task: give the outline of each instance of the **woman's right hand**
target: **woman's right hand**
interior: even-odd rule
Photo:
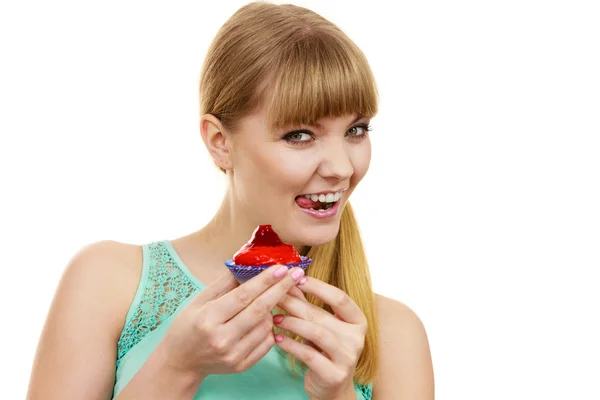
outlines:
[[[304,275],[304,271],[297,267],[290,270],[284,266],[277,265],[268,269],[241,285],[235,279],[229,271],[215,282],[198,293],[174,320],[160,344],[167,365],[172,369],[197,376],[200,381],[210,374],[232,374],[247,370],[262,358],[274,344],[273,324],[271,311],[288,292]]]

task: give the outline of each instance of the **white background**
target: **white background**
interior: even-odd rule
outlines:
[[[365,52],[379,81],[382,111],[374,121],[372,168],[353,197],[369,256],[376,291],[405,302],[418,313],[428,330],[436,376],[437,399],[598,399],[600,370],[599,281],[595,276],[600,264],[600,15],[593,1],[461,1],[400,2],[298,1],[338,24]],[[2,266],[2,399],[24,398],[35,348],[55,287],[67,262],[80,247],[106,238],[135,243],[174,238],[204,226],[222,198],[225,179],[210,163],[198,130],[197,82],[204,54],[217,29],[245,1],[117,1],[89,2],[75,1],[14,1],[0,5],[0,142]]]

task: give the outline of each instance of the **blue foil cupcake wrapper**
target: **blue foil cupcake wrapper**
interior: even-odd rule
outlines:
[[[273,265],[267,266],[243,266],[234,264],[233,259],[230,259],[226,261],[225,260],[225,264],[240,284],[245,282],[250,279],[256,276],[265,270],[271,267]],[[312,261],[313,260],[304,256],[301,256],[302,261],[298,263],[286,264],[289,269],[296,267],[301,267],[305,272],[306,270]]]

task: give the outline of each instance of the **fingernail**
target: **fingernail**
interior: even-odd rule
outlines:
[[[279,343],[279,342],[283,341],[283,335],[277,334],[275,336],[275,341]]]
[[[304,285],[302,284],[306,283],[307,279],[307,277],[303,277],[298,283],[298,285]]]
[[[297,270],[292,273],[292,278],[295,280],[297,280],[301,278],[304,274],[304,270],[303,270],[299,268]]]
[[[288,270],[289,269],[285,266],[282,266],[275,271],[273,276],[276,278],[280,278],[285,275]]]
[[[281,323],[284,318],[284,316],[282,315],[277,315],[273,317],[274,324],[275,323],[277,324]]]

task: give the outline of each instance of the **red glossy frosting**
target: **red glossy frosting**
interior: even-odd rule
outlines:
[[[301,258],[292,245],[284,243],[274,231],[270,225],[259,225],[255,230],[250,240],[234,254],[233,260],[236,265],[255,266],[268,266],[278,264],[289,264],[302,262]]]

